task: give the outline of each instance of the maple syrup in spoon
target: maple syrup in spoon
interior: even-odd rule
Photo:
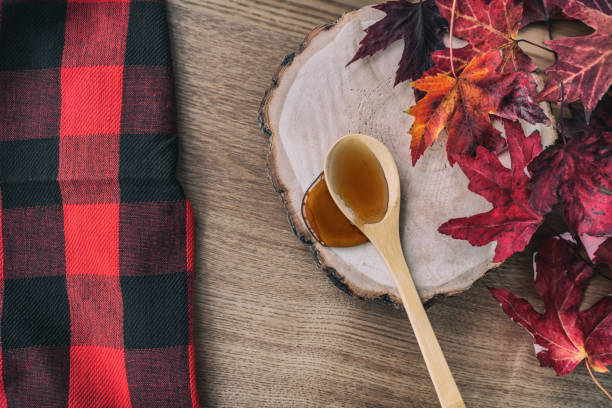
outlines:
[[[359,141],[336,144],[326,159],[335,164],[326,173],[335,192],[340,198],[343,203],[352,213],[352,217],[364,224],[377,223],[384,218],[388,210],[389,192],[385,175],[378,159],[368,146]]]
[[[388,192],[387,183],[379,162],[370,150],[360,143],[343,145],[337,153],[351,158],[342,161],[342,165],[337,167],[332,174],[334,185],[339,186],[338,193],[359,219],[372,223],[380,221],[387,212],[388,200]],[[349,247],[359,245],[368,241],[367,237],[356,227],[349,220],[336,205],[328,189],[324,174],[320,174],[305,194],[302,204],[302,214],[307,226],[315,238],[325,246],[338,247]]]
[[[302,215],[308,228],[314,237],[324,246],[337,247],[348,247],[360,245],[368,241],[364,234],[347,219],[335,203],[329,191],[322,172],[314,181],[305,194],[302,203]]]

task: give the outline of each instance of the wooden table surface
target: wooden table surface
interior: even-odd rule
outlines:
[[[179,177],[193,203],[196,216],[195,334],[199,390],[203,407],[437,407],[437,399],[405,314],[385,304],[354,299],[337,289],[315,265],[310,251],[293,236],[280,201],[265,173],[268,144],[257,123],[257,110],[274,71],[285,55],[295,50],[307,32],[317,25],[337,19],[343,12],[372,3],[368,0],[169,0],[168,11],[173,44],[181,146]],[[531,335],[507,318],[487,290],[487,286],[505,286],[520,296],[537,299],[532,282],[531,254],[514,256],[461,295],[440,300],[427,311],[468,407],[604,407],[610,403],[592,382],[583,363],[567,377],[556,377],[552,369],[541,368],[534,354]],[[609,282],[599,279],[589,290],[600,295],[612,292]],[[608,373],[598,375],[603,385],[612,390],[612,379]]]

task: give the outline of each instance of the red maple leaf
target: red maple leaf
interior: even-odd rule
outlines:
[[[594,264],[608,264],[612,269],[612,232],[610,235],[601,237],[585,234],[580,236],[580,239],[588,256]]]
[[[587,122],[591,112],[612,83],[612,4],[608,1],[578,0],[549,0],[563,9],[564,14],[572,18],[578,19],[593,28],[595,32],[587,36],[581,37],[571,37],[548,41],[544,42],[558,54],[558,61],[546,70],[548,77],[546,86],[539,96],[540,100],[570,102],[580,100],[584,104]]]
[[[521,24],[523,7],[522,3],[514,0],[465,0],[456,2],[454,29],[453,34],[468,41],[476,55],[482,54],[492,50],[502,50],[504,58],[499,71],[506,72],[522,71],[531,72],[537,68],[528,56],[521,50],[516,41],[516,37]],[[444,17],[450,20],[453,0],[437,0],[438,7]]]
[[[533,22],[542,21],[549,21],[553,15],[558,9],[550,0],[522,0],[523,6],[523,18],[521,24],[521,28]]]
[[[443,35],[447,32],[448,26],[446,20],[440,15],[434,0],[427,0],[416,3],[405,0],[391,1],[373,6],[377,9],[383,11],[387,14],[384,18],[365,29],[366,35],[360,42],[360,47],[347,66],[357,60],[373,55],[379,51],[384,50],[397,40],[404,40],[404,49],[396,74],[395,85],[406,80],[419,77],[422,73],[433,65],[430,55],[433,51],[444,48]]]
[[[453,219],[440,226],[439,231],[454,238],[468,240],[472,245],[481,246],[497,240],[494,261],[501,262],[514,253],[523,250],[532,236],[543,221],[543,213],[534,210],[529,204],[529,194],[526,185],[530,178],[525,171],[526,166],[542,151],[539,133],[535,130],[529,137],[525,136],[519,123],[505,120],[504,123],[510,156],[512,169],[505,168],[495,154],[479,146],[475,157],[459,156],[455,159],[470,180],[468,188],[472,191],[481,195],[493,205],[493,209],[488,212],[474,215],[470,217]]]
[[[503,118],[514,120],[520,118],[532,124],[541,123],[546,125],[550,125],[550,120],[539,105],[535,100],[537,93],[535,80],[530,74],[523,72],[516,72],[514,81],[511,85],[512,92],[503,98],[500,105],[501,109],[496,115]]]
[[[586,286],[593,273],[593,268],[577,257],[572,243],[553,237],[541,247],[534,260],[535,283],[536,291],[544,302],[545,312],[541,313],[536,312],[528,301],[517,297],[505,289],[490,289],[492,294],[500,303],[504,311],[516,322],[521,325],[533,335],[536,354],[542,365],[552,367],[558,375],[565,375],[573,370],[582,360],[587,359],[587,364],[599,373],[608,371],[606,366],[612,363],[612,296],[606,296],[589,309],[584,311],[579,311],[579,306]]]
[[[592,129],[596,129],[604,131],[612,131],[612,97],[610,93],[606,93],[603,97],[599,102],[591,117],[589,122],[588,127]]]
[[[551,146],[529,165],[530,172],[534,175],[528,184],[531,191],[530,203],[532,207],[543,213],[549,212],[557,202],[563,203],[566,219],[571,228],[580,235],[585,234],[597,236],[609,235],[612,231],[612,132],[592,131],[583,137],[576,137],[564,145]]]
[[[445,48],[445,49],[434,51],[431,55],[434,65],[429,69],[423,73],[423,76],[433,76],[437,74],[451,75],[450,54],[450,48]],[[469,44],[461,48],[453,48],[453,61],[455,72],[459,75],[463,70],[463,68],[478,54]]]
[[[571,103],[568,107],[571,113],[571,118],[562,118],[559,124],[559,130],[568,138],[581,137],[585,134],[593,130],[606,131],[612,131],[612,97],[608,91],[599,102],[597,106],[590,116],[590,121],[587,123],[585,114],[582,106],[576,108]]]
[[[449,47],[444,49],[435,51],[430,55],[433,62],[433,66],[423,73],[422,77],[430,76],[434,76],[438,74],[443,74],[448,76],[452,75],[452,71],[450,63],[450,51]],[[455,72],[459,76],[465,67],[477,54],[469,44],[461,48],[453,49],[453,60]],[[424,97],[426,93],[414,88],[415,98],[417,102]]]
[[[608,237],[599,247],[594,254],[594,263],[600,263],[607,264],[612,268],[612,237]]]

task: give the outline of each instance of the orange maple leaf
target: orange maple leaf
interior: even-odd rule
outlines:
[[[492,51],[472,59],[457,78],[441,73],[434,76],[426,76],[412,83],[413,88],[426,92],[426,96],[405,112],[414,116],[415,120],[410,130],[412,161],[414,166],[426,149],[438,138],[441,131],[446,128],[448,133],[447,150],[449,163],[453,164],[452,154],[473,155],[478,144],[494,152],[500,152],[506,144],[498,130],[493,127],[489,115],[499,113],[502,101],[513,89],[512,85],[517,73],[497,74],[496,70],[502,61],[502,51]]]

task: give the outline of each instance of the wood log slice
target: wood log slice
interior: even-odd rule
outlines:
[[[318,27],[308,34],[298,51],[286,57],[279,68],[262,102],[259,118],[263,130],[269,136],[270,146],[268,165],[269,175],[284,204],[291,225],[299,239],[312,247],[316,260],[336,285],[347,292],[366,299],[380,298],[400,305],[400,300],[391,276],[375,248],[369,243],[350,248],[325,248],[312,237],[301,215],[301,203],[305,191],[322,170],[326,152],[336,140],[346,134],[363,133],[378,138],[390,149],[397,163],[401,178],[402,196],[400,231],[405,257],[422,300],[427,301],[438,295],[451,295],[466,290],[487,271],[497,265],[492,261],[496,243],[477,247],[438,233],[438,227],[450,218],[462,217],[489,210],[491,206],[484,198],[467,190],[468,180],[458,166],[451,167],[446,158],[446,132],[427,151],[414,167],[411,163],[409,130],[414,119],[403,111],[415,103],[414,93],[408,80],[394,87],[395,72],[403,50],[403,41],[398,41],[386,50],[347,66],[364,35],[364,29],[384,16],[384,12],[368,7],[345,14],[338,22]],[[545,143],[550,144],[556,137],[551,127],[538,127]],[[523,123],[525,130],[530,131],[536,127]],[[551,116],[547,105],[545,111]]]

